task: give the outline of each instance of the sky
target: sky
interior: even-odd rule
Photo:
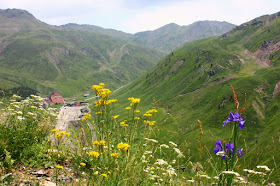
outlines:
[[[105,28],[110,28],[130,33],[134,33],[142,31],[153,30],[170,23],[175,23],[179,25],[189,25],[196,21],[209,20],[224,21],[239,25],[260,16],[268,14],[272,14],[280,11],[280,0],[1,0],[0,9],[14,8],[26,10],[32,14],[38,19],[51,25],[61,25],[69,23],[88,24],[98,26]]]

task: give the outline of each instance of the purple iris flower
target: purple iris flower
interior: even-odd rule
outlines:
[[[242,130],[244,127],[245,121],[243,121],[243,120],[239,114],[240,113],[235,112],[235,114],[232,114],[230,111],[229,116],[230,116],[227,120],[223,121],[223,127],[229,122],[235,122],[235,121],[239,122],[239,128]]]
[[[216,155],[218,152],[223,152],[224,151],[223,148],[221,140],[217,140],[219,141],[215,142],[215,146],[216,146],[213,150]],[[224,159],[225,159],[225,155],[221,155],[221,158]]]
[[[216,155],[218,152],[222,152],[218,155],[220,155],[222,159],[225,159],[225,155],[228,155],[230,151],[230,156],[232,156],[233,155],[234,143],[235,142],[231,143],[226,143],[225,146],[223,146],[221,140],[217,140],[219,141],[215,142],[215,146],[216,146],[213,150]],[[242,157],[243,153],[241,149],[239,148],[237,148],[236,156],[238,154],[237,158],[238,157]]]

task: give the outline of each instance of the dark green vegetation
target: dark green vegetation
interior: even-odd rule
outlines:
[[[61,26],[61,28],[68,29],[73,29],[87,31],[95,33],[100,33],[116,38],[120,38],[124,40],[133,41],[139,44],[146,46],[165,52],[169,52],[182,45],[182,44],[204,38],[212,37],[221,35],[229,31],[235,27],[235,25],[226,22],[210,21],[199,21],[187,26],[180,26],[176,24],[172,23],[161,27],[155,30],[151,31],[138,32],[134,35],[111,29],[105,29],[95,26],[91,25],[87,25],[69,24]]]
[[[229,123],[223,129],[222,124],[229,116],[229,112],[236,112],[230,84],[234,87],[240,103],[240,107],[244,107],[244,90],[247,94],[247,101],[248,107],[245,111],[243,118],[246,122],[241,134],[239,143],[245,152],[241,160],[241,173],[244,168],[253,169],[258,165],[266,165],[274,169],[271,178],[278,183],[280,171],[279,166],[280,133],[279,122],[280,95],[276,93],[276,85],[280,80],[280,37],[279,33],[280,27],[280,13],[271,15],[263,16],[241,25],[220,37],[201,40],[186,44],[170,53],[147,73],[132,83],[119,90],[115,94],[122,105],[129,96],[141,98],[141,105],[150,105],[154,97],[164,112],[158,117],[169,119],[158,123],[162,138],[167,139],[173,138],[175,142],[180,143],[185,149],[185,154],[190,156],[192,161],[204,161],[207,157],[207,150],[215,159],[213,151],[214,141],[228,139],[231,135],[226,128],[233,126]],[[201,145],[199,140],[200,130],[197,119],[201,120],[204,133],[201,137]]]
[[[37,91],[42,94],[48,94],[54,91],[59,91],[65,96],[71,96],[90,89],[89,85],[95,82],[105,82],[112,89],[119,87],[135,79],[141,74],[149,69],[165,55],[158,51],[149,49],[129,41],[125,41],[104,35],[87,32],[83,31],[59,29],[41,22],[25,11],[13,9],[0,10],[0,89],[7,90],[11,92],[21,92],[21,90],[34,90],[33,93]]]

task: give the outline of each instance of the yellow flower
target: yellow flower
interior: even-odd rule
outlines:
[[[119,158],[117,157],[121,154],[119,153],[113,153],[112,152],[111,157]]]
[[[84,167],[85,165],[86,167],[86,164],[82,162],[82,163],[79,164]]]
[[[89,151],[89,156],[92,156],[96,158],[99,157],[100,153],[95,151],[91,151],[90,153]]]
[[[129,110],[131,109],[131,107],[127,107],[124,109]]]
[[[153,114],[146,113],[142,116],[149,117],[153,116],[151,115]]]
[[[140,113],[140,110],[135,110],[134,113]]]
[[[112,119],[116,119],[121,115],[116,115],[112,117],[114,118]]]
[[[126,143],[122,144],[124,143],[119,143],[117,146],[117,148],[123,150],[124,151],[128,151],[128,149],[130,146],[130,145]]]
[[[140,98],[135,98],[131,97],[127,99],[132,103],[129,105],[133,106],[131,105],[136,105],[140,102]]]
[[[134,117],[134,120],[140,120],[140,117]]]
[[[63,167],[61,166],[56,166],[57,169],[59,169],[63,170]]]
[[[102,113],[102,111],[97,112],[94,114],[98,115],[101,115]]]
[[[52,129],[51,132],[55,132],[53,133],[60,131],[57,129]]]
[[[106,172],[111,175],[111,172],[110,171]]]
[[[103,87],[105,84],[103,83],[98,83],[100,84],[98,85]]]
[[[97,145],[101,146],[105,146],[106,141],[99,141],[99,144]]]
[[[145,119],[144,123],[148,124],[150,126],[154,126],[156,123],[156,121],[146,121]]]
[[[127,127],[129,125],[124,123],[126,122],[122,121],[124,122],[120,122],[120,126],[125,127]]]
[[[93,144],[97,146],[105,146],[106,141],[95,141]]]
[[[102,174],[99,176],[107,178],[108,177],[107,174]]]
[[[63,134],[59,132],[60,133],[56,133],[56,136],[58,139],[62,137],[63,135]]]

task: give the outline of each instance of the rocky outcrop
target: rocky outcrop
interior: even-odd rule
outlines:
[[[275,86],[273,93],[273,97],[275,97],[278,92],[280,92],[280,80]]]

